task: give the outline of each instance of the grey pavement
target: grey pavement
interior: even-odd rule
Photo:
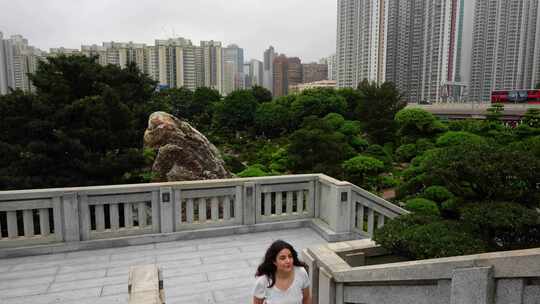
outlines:
[[[155,263],[163,270],[164,286],[167,304],[183,303],[196,304],[225,304],[250,303],[250,294],[254,279],[254,272],[266,249],[275,239],[282,239],[288,241],[299,251],[304,248],[326,243],[317,233],[308,228],[296,229],[182,241],[118,248],[8,259],[0,259],[0,303],[4,304],[33,303],[37,304],[48,303],[76,303],[80,304],[127,303],[127,290],[128,270],[130,266]]]

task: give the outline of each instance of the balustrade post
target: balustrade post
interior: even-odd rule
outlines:
[[[80,241],[79,215],[79,208],[78,197],[77,193],[67,193],[62,196],[63,225],[63,231],[64,241],[69,242]],[[57,221],[56,217],[54,220]]]
[[[352,198],[351,187],[345,186],[337,186],[337,204],[336,221],[335,232],[342,233],[351,231],[351,215],[352,211],[351,204]]]
[[[160,218],[160,233],[172,233],[174,230],[174,218],[175,212],[173,212],[173,201],[177,199],[173,197],[173,193],[172,188],[168,187],[164,188],[160,188],[159,192],[159,196]]]
[[[244,184],[243,204],[243,225],[251,225],[255,224],[256,210],[256,184],[252,182],[248,182]]]

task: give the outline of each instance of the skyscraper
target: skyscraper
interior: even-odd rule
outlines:
[[[462,79],[461,63],[462,49],[461,45],[462,39],[463,7],[464,0],[393,0],[388,3],[388,17],[386,61],[386,81],[393,82],[406,100],[410,102],[416,102],[424,100],[438,101],[442,98],[443,86],[448,83],[453,83]]]
[[[473,36],[471,74],[471,84],[469,92],[469,100],[482,102],[489,101],[491,90],[508,89],[530,89],[540,80],[540,13],[538,0],[476,0]]]
[[[243,49],[234,44],[232,44],[223,49],[223,94],[227,95],[228,94],[235,90],[242,89],[244,86],[243,66],[244,64],[244,53]]]
[[[212,41],[201,41],[200,45],[202,49],[202,65],[203,69],[204,81],[203,85],[217,90],[221,93],[223,93],[222,82],[222,46],[221,42],[210,40]]]
[[[28,44],[28,40],[19,35],[13,35],[8,39],[3,39],[3,35],[1,35],[0,44],[0,73],[0,94],[4,94],[8,93],[9,89],[20,89],[26,92],[30,92],[34,90],[34,88],[28,76],[28,74],[34,73],[37,69],[39,61],[44,60],[45,56],[44,52]]]
[[[0,33],[0,95],[3,95],[8,93],[7,72],[7,62],[6,53],[4,45],[3,33],[1,31]]]
[[[321,59],[320,63],[325,63],[327,64],[327,68],[328,80],[336,80],[337,78],[337,58],[336,53],[332,55]]]
[[[182,38],[173,38],[175,39],[161,40],[156,40],[155,45],[157,50],[159,83],[160,85],[175,88],[184,87],[195,91],[197,84],[196,61],[196,48],[190,40]]]
[[[263,62],[260,61],[255,59],[252,59],[249,63],[249,70],[250,86],[255,86],[255,85],[259,86],[263,86]]]
[[[296,57],[290,57],[289,59],[288,57],[287,74],[288,72],[287,81],[287,91],[286,95],[288,92],[288,86],[302,83],[303,77],[303,67],[300,58]]]
[[[338,71],[337,72],[337,82],[339,87],[356,87],[358,83],[365,79],[372,81],[380,82],[384,81],[385,75],[385,71],[384,67],[385,61],[386,39],[385,41],[387,7],[389,0],[338,0],[337,42],[336,51]]]
[[[271,92],[274,93],[273,91],[274,87],[273,81],[274,79],[274,75],[273,66],[276,55],[274,48],[271,46],[264,52],[264,56],[263,63],[264,61],[263,72],[263,81],[264,85],[263,86]]]
[[[285,55],[281,54],[281,55],[275,57],[273,61],[273,68],[272,66],[273,74],[273,88],[272,93],[273,91],[273,96],[283,96],[287,95],[288,91],[288,74],[289,76],[288,70],[288,66],[289,60]]]

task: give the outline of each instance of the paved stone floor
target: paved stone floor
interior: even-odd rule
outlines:
[[[163,270],[166,304],[184,303],[195,304],[203,303],[212,304],[227,304],[250,303],[250,293],[254,278],[254,272],[266,249],[274,239],[282,239],[290,242],[298,250],[311,246],[326,243],[319,235],[309,228],[297,229],[183,241],[89,251],[83,251],[51,255],[8,259],[0,259],[0,303],[5,304],[77,303],[78,304],[127,303],[127,282],[129,265],[157,263]]]

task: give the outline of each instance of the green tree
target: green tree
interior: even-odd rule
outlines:
[[[272,94],[270,91],[263,87],[257,85],[250,88],[251,91],[258,103],[263,103],[272,101]]]
[[[252,126],[253,126],[255,114],[257,107],[257,101],[250,91],[246,90],[237,90],[228,95],[222,102],[216,103],[214,113],[214,120],[215,128],[221,129],[227,133],[232,133],[238,131],[246,131]]]
[[[486,245],[468,231],[459,223],[454,221],[442,220],[435,216],[411,214],[393,219],[389,221],[380,229],[376,229],[373,238],[377,243],[390,250],[396,254],[414,259],[422,259],[446,257],[480,253],[486,251]]]
[[[505,202],[484,202],[482,203],[470,204],[465,207],[462,212],[462,219],[464,224],[471,228],[474,234],[485,242],[490,250],[512,250],[528,248],[540,246],[540,215],[536,210],[525,207],[515,203]]]
[[[288,148],[288,158],[291,164],[291,168],[295,173],[320,172],[334,176],[340,177],[342,174],[341,163],[346,159],[351,156],[353,152],[352,148],[348,145],[346,136],[332,128],[328,121],[312,116],[305,119],[302,128],[294,132],[290,137],[290,144]]]
[[[239,177],[243,177],[241,178],[250,177],[261,177],[270,175],[267,171],[267,170],[263,165],[259,164],[255,164],[255,165],[250,166],[245,169],[241,172],[236,175]]]
[[[437,118],[432,114],[423,109],[417,108],[409,108],[399,111],[395,116],[395,121],[398,127],[398,131],[397,133],[402,143],[413,143],[422,138],[429,138],[445,130],[445,129]]]
[[[271,138],[280,136],[287,132],[290,127],[290,112],[288,107],[282,102],[275,100],[271,102],[266,102],[258,105],[254,118],[255,125],[258,134],[262,134]]]
[[[540,89],[540,82],[536,84],[535,89]]]
[[[439,216],[440,214],[439,208],[435,202],[424,198],[416,198],[407,201],[405,207],[408,210],[415,213],[420,214],[428,215]]]
[[[0,151],[3,155],[10,154],[9,161],[0,164],[0,188],[5,189],[77,186],[140,181],[126,178],[138,176],[130,173],[141,170],[145,163],[142,151],[143,134],[150,113],[158,109],[152,108],[153,104],[146,102],[152,98],[155,83],[132,65],[124,69],[114,66],[103,67],[96,63],[94,58],[79,56],[66,57],[62,56],[40,63],[36,73],[30,76],[38,92],[34,95],[25,94],[19,91],[0,97],[0,111],[2,132],[0,136]]]
[[[371,83],[366,80],[359,84],[358,90],[360,94],[360,99],[357,108],[358,115],[363,125],[364,130],[368,135],[370,140],[376,143],[381,144],[393,141],[396,128],[396,124],[394,120],[395,114],[406,106],[406,102],[401,97],[398,91],[392,83],[384,83],[380,86],[375,83]]]
[[[526,151],[512,150],[502,147],[486,144],[465,144],[437,150],[433,156],[425,159],[422,163],[422,177],[425,183],[444,185],[453,193],[458,196],[473,201],[495,201],[500,200],[528,205],[537,205],[540,198],[540,190],[535,186],[540,178],[540,160],[531,153]]]
[[[347,109],[344,115],[346,119],[352,120],[356,120],[358,117],[357,109],[360,102],[361,96],[360,92],[358,90],[351,88],[341,88],[336,90],[337,95],[345,99],[347,104]]]
[[[438,138],[436,142],[437,146],[442,147],[457,145],[466,144],[485,144],[486,142],[485,138],[481,137],[481,136],[466,132],[462,131],[454,132],[455,131],[450,131],[445,133]]]
[[[337,95],[335,91],[331,89],[310,89],[304,91],[296,96],[294,100],[290,106],[293,122],[296,122],[298,126],[305,117],[312,116],[323,117],[330,113],[344,114],[347,109],[347,105],[346,100],[342,97]]]
[[[193,99],[190,112],[192,116],[191,120],[195,123],[196,126],[201,128],[205,130],[209,128],[214,114],[214,105],[219,103],[222,99],[221,94],[216,90],[211,88],[205,87],[198,87],[193,93]]]
[[[377,176],[384,171],[385,167],[383,162],[375,158],[368,156],[363,155],[359,155],[355,157],[348,160],[343,163],[343,167],[345,174],[346,178],[352,182],[362,187],[369,189],[373,189],[377,180]]]

